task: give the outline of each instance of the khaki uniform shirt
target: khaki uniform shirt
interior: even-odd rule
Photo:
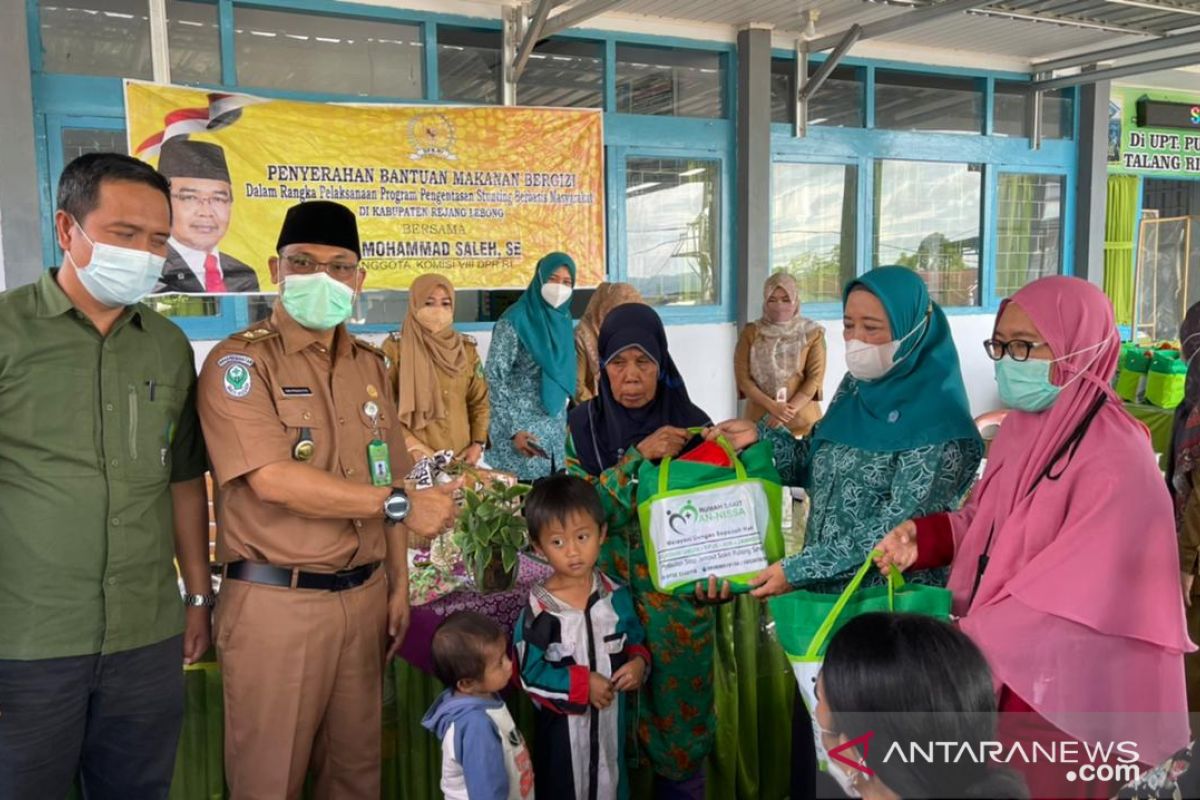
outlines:
[[[56,284],[56,270],[50,270],[37,283],[0,294],[0,659],[32,660],[125,651],[163,641],[182,632],[184,616],[174,563],[174,520],[170,484],[202,478],[207,466],[195,408],[196,377],[191,346],[177,326],[140,303],[126,310],[104,337]]]
[[[386,549],[383,519],[310,519],[261,501],[245,479],[250,472],[279,461],[297,459],[297,444],[307,439],[313,443],[308,465],[356,483],[371,485],[368,445],[377,437],[388,444],[393,485],[402,485],[411,465],[395,415],[384,356],[378,349],[349,335],[343,324],[336,330],[332,351],[319,344],[318,334],[302,327],[277,303],[269,320],[223,341],[209,354],[199,379],[198,406],[217,486],[217,560],[223,563],[246,560],[322,572],[335,571],[384,560]]]
[[[467,336],[464,343],[468,364],[467,369],[457,375],[449,375],[439,368],[435,371],[446,410],[446,418],[434,421],[419,431],[405,431],[409,450],[425,450],[427,455],[443,450],[451,450],[457,454],[474,442],[486,443],[490,418],[489,391],[475,341]],[[399,335],[398,331],[392,334],[383,344],[382,348],[390,363],[388,376],[390,389],[398,398]]]

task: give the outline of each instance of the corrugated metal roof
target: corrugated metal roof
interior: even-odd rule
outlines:
[[[1200,26],[1200,0],[998,0],[975,12],[949,16],[875,39],[877,41],[948,50],[961,50],[998,56],[1037,59],[1094,48],[1112,46]],[[817,28],[822,35],[842,31],[854,23],[863,24],[913,12],[910,6],[932,5],[930,0],[635,0],[627,0],[611,9],[611,13],[697,23],[737,26],[752,22],[772,25],[777,31],[798,33],[804,29],[806,10],[815,9],[820,12]]]

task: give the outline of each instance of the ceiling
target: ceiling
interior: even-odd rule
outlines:
[[[973,11],[942,16],[895,32],[863,39],[851,53],[882,57],[901,57],[890,53],[912,53],[907,60],[919,60],[939,51],[944,54],[930,63],[980,64],[989,61],[1007,66],[1098,49],[1191,31],[1200,31],[1200,0],[995,0]],[[585,23],[599,27],[623,20],[625,29],[644,29],[648,17],[677,29],[687,25],[734,30],[752,22],[774,29],[776,46],[787,46],[804,30],[808,11],[816,10],[818,36],[842,33],[852,24],[864,25],[899,15],[918,13],[921,8],[937,4],[938,0],[621,0],[608,4],[602,18]],[[574,5],[588,0],[558,0],[558,5]],[[496,0],[477,0],[481,5],[494,4]]]

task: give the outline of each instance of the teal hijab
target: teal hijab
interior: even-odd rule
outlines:
[[[813,442],[830,441],[873,452],[896,452],[959,439],[978,438],[978,432],[971,415],[956,350],[944,311],[931,301],[924,281],[914,272],[906,267],[888,266],[872,270],[846,285],[843,295],[844,305],[852,290],[861,286],[879,298],[888,316],[893,340],[903,339],[891,370],[876,381],[859,381],[847,373],[825,415],[814,431]]]
[[[569,301],[556,309],[544,300],[541,291],[548,278],[562,266],[568,267],[573,283],[576,276],[576,264],[569,255],[553,251],[538,262],[536,272],[528,288],[521,296],[501,317],[512,324],[522,345],[530,354],[541,370],[541,402],[547,414],[556,415],[563,411],[569,398],[574,395],[576,386],[576,364],[573,326]]]

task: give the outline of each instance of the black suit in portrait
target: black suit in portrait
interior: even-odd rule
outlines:
[[[174,248],[168,245],[168,253],[160,280],[154,291],[156,293],[204,293],[204,288],[184,259]],[[219,253],[219,260],[227,292],[260,292],[258,277],[252,268],[239,260],[224,253]]]

